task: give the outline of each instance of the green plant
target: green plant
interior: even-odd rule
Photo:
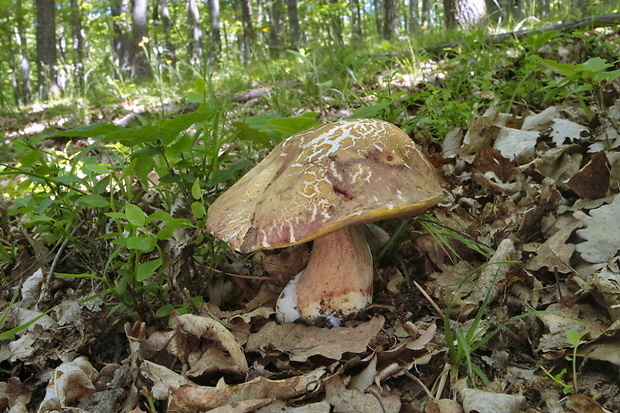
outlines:
[[[567,372],[567,368],[564,368],[558,373],[554,375],[554,374],[543,366],[539,366],[547,376],[562,388],[562,392],[565,394],[569,394],[574,389],[573,385],[566,382],[563,378]]]
[[[551,80],[545,90],[545,101],[549,102],[570,97],[575,98],[589,119],[593,116],[586,98],[587,93],[591,93],[600,108],[604,108],[603,95],[604,85],[620,77],[620,69],[611,71],[607,70],[615,65],[610,63],[600,57],[593,57],[580,64],[569,64],[559,63],[553,60],[537,58],[540,64],[551,68],[552,71],[561,77]]]
[[[564,367],[558,374],[552,375],[554,374],[543,366],[540,366],[544,373],[556,383],[562,387],[562,391],[564,394],[568,394],[572,392],[577,393],[578,389],[577,381],[578,377],[577,364],[577,355],[579,346],[583,343],[583,338],[589,334],[592,330],[588,330],[581,332],[571,329],[566,332],[566,337],[568,342],[572,347],[571,355],[564,358],[571,363],[572,371],[572,379],[570,384],[563,379],[568,370]]]
[[[444,314],[444,333],[453,372],[457,373],[461,368],[465,367],[469,378],[475,384],[476,378],[480,379],[485,385],[491,383],[486,375],[474,361],[472,356],[474,352],[486,345],[489,341],[509,325],[520,319],[541,313],[540,311],[527,312],[510,318],[493,329],[490,329],[490,325],[482,323],[484,314],[487,308],[499,275],[499,271],[494,277],[488,288],[483,300],[478,309],[473,320],[467,328],[455,327],[450,318],[450,302]],[[514,261],[505,261],[503,262],[494,262],[483,265],[470,273],[461,282],[457,288],[457,291],[465,282],[469,282],[472,276],[481,269],[491,265],[514,264],[519,263]]]

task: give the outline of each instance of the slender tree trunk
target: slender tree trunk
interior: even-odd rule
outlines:
[[[427,28],[430,27],[431,21],[431,15],[432,7],[431,0],[422,0],[422,10],[421,27]]]
[[[201,28],[199,12],[196,0],[189,0],[188,5],[189,41],[187,46],[188,62],[190,66],[195,66],[200,67],[202,64],[202,58],[204,54],[203,32]]]
[[[164,32],[165,49],[162,54],[164,59],[167,61],[174,62],[176,59],[176,48],[173,42],[172,42],[170,34],[172,29],[172,25],[170,17],[170,13],[168,5],[168,0],[157,0],[157,9],[158,15],[162,25]]]
[[[30,103],[31,99],[30,70],[30,62],[27,53],[27,42],[26,29],[24,17],[24,12],[21,0],[19,0],[15,3],[16,9],[16,25],[13,36],[14,41],[17,45],[18,54],[16,71],[13,75],[13,85],[15,100],[17,105]]]
[[[209,0],[210,8],[211,32],[211,43],[209,58],[211,64],[217,64],[221,57],[222,44],[221,41],[220,9],[220,4],[219,0]]]
[[[112,16],[116,17],[113,24],[114,34],[112,41],[113,45],[113,49],[117,57],[117,66],[119,69],[119,75],[123,75],[131,72],[132,59],[131,58],[132,49],[131,32],[131,27],[124,23],[124,17],[131,16],[131,9],[130,0],[116,0],[111,6],[111,12]]]
[[[84,70],[83,66],[84,54],[84,40],[82,28],[82,22],[81,5],[79,0],[71,0],[71,14],[72,30],[73,50],[74,54],[73,59],[73,67],[74,85],[81,90],[84,84]]]
[[[242,47],[243,53],[242,54],[244,63],[249,62],[252,58],[254,51],[254,46],[255,42],[254,35],[254,29],[252,19],[252,15],[249,0],[240,0],[241,12],[241,18],[243,30],[242,37],[243,49]]]
[[[408,10],[408,27],[407,27],[409,35],[419,32],[420,23],[419,8],[418,0],[410,0]]]
[[[291,44],[292,48],[297,48],[300,41],[300,31],[299,18],[298,13],[297,0],[286,0],[289,28]]]
[[[351,5],[352,9],[351,14],[351,35],[354,42],[360,41],[363,37],[362,24],[362,17],[360,4],[360,0],[351,0]]]
[[[394,0],[384,0],[384,14],[382,35],[383,39],[388,40],[395,38],[397,33],[395,4]]]
[[[382,17],[384,14],[383,0],[373,0],[374,11],[375,15],[375,22],[376,32],[379,37],[382,33]]]
[[[148,32],[148,16],[147,12],[148,6],[148,0],[133,0],[133,12],[132,16],[133,24],[133,52],[132,77],[139,79],[147,78],[152,76],[152,72],[146,51],[145,50],[148,46],[149,41]]]
[[[37,85],[38,91],[41,99],[47,100],[51,94],[56,95],[60,93],[60,89],[57,82],[57,74],[56,70],[57,56],[56,42],[55,21],[55,0],[36,0],[37,20],[36,34],[37,46],[37,72],[38,70]]]
[[[331,39],[336,41],[336,43],[343,44],[342,27],[342,18],[336,6],[339,2],[339,0],[329,0],[330,5],[331,35]]]
[[[444,20],[446,28],[451,29],[456,28],[456,9],[455,0],[443,0],[444,14]]]
[[[269,16],[269,28],[268,43],[271,54],[272,53],[275,55],[279,54],[281,47],[281,35],[283,31],[282,9],[280,0],[272,0],[271,5],[268,9]]]

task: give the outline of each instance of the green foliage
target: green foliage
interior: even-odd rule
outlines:
[[[558,373],[554,375],[553,373],[543,366],[540,366],[544,373],[557,384],[562,387],[562,391],[564,394],[577,393],[578,389],[577,381],[578,377],[577,364],[577,355],[579,346],[583,343],[583,339],[592,331],[588,330],[581,332],[572,329],[566,332],[566,337],[568,342],[572,347],[571,355],[566,357],[566,360],[571,363],[572,371],[572,383],[568,383],[564,378],[564,377],[568,371],[565,367]]]

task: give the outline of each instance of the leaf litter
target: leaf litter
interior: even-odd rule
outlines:
[[[564,397],[562,379],[579,383],[565,402],[573,411],[620,411],[620,389],[617,383],[620,347],[620,240],[616,226],[620,219],[620,136],[613,123],[601,116],[596,126],[578,108],[563,104],[520,116],[501,112],[494,106],[470,120],[466,130],[456,129],[445,137],[442,151],[435,156],[451,197],[434,210],[436,237],[423,237],[419,226],[410,228],[411,239],[398,247],[402,265],[384,264],[377,269],[375,305],[338,328],[275,323],[273,307],[281,286],[307,254],[307,249],[263,257],[270,281],[220,279],[214,282],[213,299],[195,314],[173,314],[168,328],[149,319],[125,324],[124,331],[88,289],[71,289],[51,312],[38,305],[46,278],[45,267],[23,270],[26,275],[21,300],[6,307],[5,332],[39,316],[28,328],[14,330],[0,342],[0,364],[11,371],[11,377],[0,384],[0,412],[51,412],[73,407],[92,412],[143,412],[151,410],[177,412],[471,412],[562,411],[557,404]],[[470,346],[483,339],[483,345],[468,355],[468,362],[487,374],[489,383],[451,368],[443,314],[450,316],[449,328],[472,331]],[[184,259],[170,251],[172,258],[169,268],[174,283]],[[570,332],[585,333],[574,360]],[[608,116],[620,115],[620,102],[606,109]],[[577,364],[577,377],[572,377],[572,362]],[[413,276],[420,289],[409,284]],[[196,239],[189,234],[185,246]],[[475,321],[484,304],[482,319]],[[253,265],[260,271],[259,258]]]

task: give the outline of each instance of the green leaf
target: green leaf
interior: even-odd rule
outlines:
[[[25,167],[29,167],[33,165],[34,163],[40,159],[40,154],[39,152],[35,150],[31,150],[24,155],[19,158],[19,161],[21,165]]]
[[[59,276],[65,278],[88,278],[95,279],[101,281],[105,281],[107,280],[103,277],[97,276],[93,274],[87,273],[75,274],[63,273],[59,273],[55,272],[54,274],[55,276]]]
[[[196,200],[198,200],[202,198],[203,191],[202,190],[200,186],[200,180],[196,179],[193,184],[191,190],[192,197]]]
[[[109,170],[110,165],[98,164],[84,164],[84,165],[83,169],[87,171],[92,173],[101,175],[110,174],[110,168]]]
[[[219,170],[215,171],[214,176],[207,181],[206,186],[210,188],[222,183],[224,183],[233,178],[236,173],[240,170],[251,167],[252,163],[246,160],[244,160],[234,164],[228,168],[223,170]]]
[[[346,117],[352,119],[357,118],[372,118],[377,117],[380,113],[388,108],[390,104],[390,101],[385,100],[371,106],[361,107],[356,110],[350,115]]]
[[[80,197],[75,201],[78,205],[79,204],[88,206],[101,208],[110,206],[110,202],[105,198],[99,195],[84,195]]]
[[[155,246],[155,242],[151,237],[145,236],[133,236],[135,237],[130,237],[126,239],[126,245],[128,249],[132,250],[136,250],[144,252],[148,252],[154,250]]]
[[[206,214],[206,210],[204,204],[201,202],[196,201],[191,204],[191,209],[193,214],[195,218],[200,219],[202,219]]]
[[[146,221],[147,216],[141,208],[134,204],[127,204],[125,210],[125,217],[129,223],[137,227],[143,227]]]
[[[162,263],[162,258],[157,259],[141,263],[137,266],[136,273],[136,277],[137,281],[141,282],[145,280],[155,273],[156,270],[160,267]]]
[[[156,312],[156,316],[162,318],[160,317],[165,317],[170,315],[175,309],[175,307],[171,304],[166,304],[158,309]]]

